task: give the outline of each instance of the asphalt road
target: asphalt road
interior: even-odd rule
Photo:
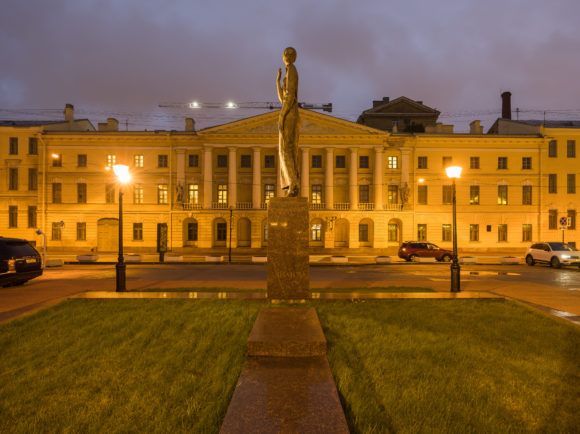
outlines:
[[[579,267],[556,269],[544,266],[529,267],[524,265],[463,265],[462,270],[462,291],[488,291],[531,303],[580,315],[580,271]],[[100,265],[67,265],[63,268],[47,269],[44,275],[20,287],[0,288],[0,321],[12,318],[43,305],[56,302],[64,297],[91,290],[114,290],[115,265]],[[266,265],[193,264],[157,265],[129,264],[127,268],[127,289],[138,290],[147,288],[208,287],[231,287],[247,289],[262,289],[266,287]],[[396,286],[428,287],[440,291],[449,291],[449,264],[422,264],[397,263],[384,265],[366,265],[314,266],[310,268],[311,288],[358,288]]]

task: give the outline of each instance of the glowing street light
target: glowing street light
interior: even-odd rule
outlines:
[[[235,102],[231,101],[228,101],[225,106],[226,108],[230,109],[234,109],[238,107],[238,106]]]
[[[196,101],[192,101],[194,102],[189,103],[189,108],[195,109],[196,108],[200,108],[201,106],[202,105],[198,102]]]
[[[452,263],[450,267],[451,275],[451,292],[460,292],[460,267],[458,259],[457,244],[457,235],[456,212],[456,179],[460,178],[462,170],[462,167],[458,166],[450,166],[445,169],[447,175],[452,181],[452,204],[453,226],[453,256]]]
[[[126,289],[126,265],[124,261],[123,246],[123,210],[122,206],[123,202],[123,186],[129,183],[132,178],[127,165],[117,164],[113,166],[113,171],[116,176],[119,183],[119,236],[118,260],[116,266],[116,292],[124,292]]]

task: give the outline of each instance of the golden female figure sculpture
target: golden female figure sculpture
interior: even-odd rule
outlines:
[[[300,189],[300,177],[298,167],[299,116],[297,95],[298,91],[298,73],[294,65],[297,55],[296,49],[289,47],[284,50],[282,58],[286,66],[286,73],[281,84],[280,80],[282,73],[281,69],[278,70],[276,82],[278,98],[282,106],[279,115],[278,123],[279,137],[279,155],[282,189],[286,190],[287,197],[295,197],[299,195]]]

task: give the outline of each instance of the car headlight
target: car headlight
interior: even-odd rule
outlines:
[[[570,255],[566,254],[562,254],[561,257],[563,259],[570,259],[571,257]]]

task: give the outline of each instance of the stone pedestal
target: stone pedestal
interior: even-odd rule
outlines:
[[[271,198],[268,205],[268,279],[267,286],[268,298],[280,300],[301,299],[311,298],[309,283],[309,219],[307,198],[301,197]]]

